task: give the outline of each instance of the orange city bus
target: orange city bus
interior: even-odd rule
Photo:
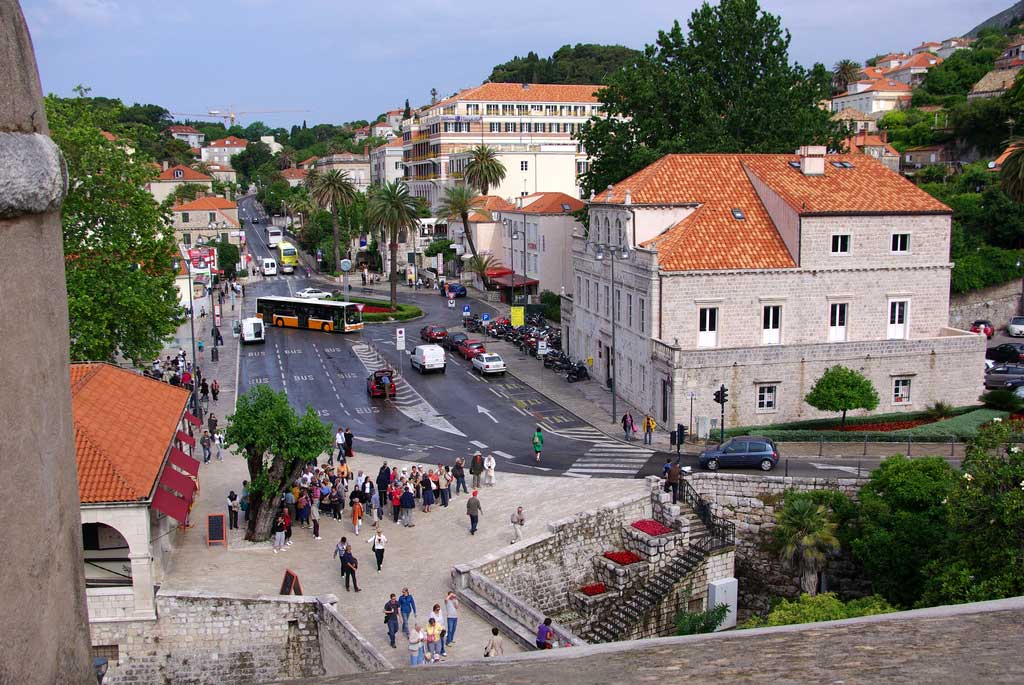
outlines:
[[[259,296],[256,305],[256,316],[260,318],[269,326],[305,328],[327,332],[342,333],[363,330],[362,306],[355,303],[330,300],[303,299],[291,297]]]

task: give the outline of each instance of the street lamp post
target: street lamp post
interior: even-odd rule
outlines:
[[[192,268],[191,257],[186,255],[185,263],[188,275],[189,291],[189,314],[193,367],[194,367],[197,360],[196,353],[196,340],[194,328],[194,309],[193,294],[194,288],[192,276]],[[191,376],[192,382],[192,400],[193,412],[197,417],[201,419],[201,411],[199,407],[196,390],[196,377],[193,369]]]
[[[615,297],[614,263],[618,260],[626,260],[630,258],[632,252],[629,245],[597,243],[587,241],[585,248],[594,249],[594,259],[602,263],[606,255],[609,257],[610,269],[610,281],[609,298],[616,300],[608,303],[611,323],[611,345],[609,365],[612,394],[612,423],[617,422],[616,341],[616,317],[618,313],[616,305],[618,301]]]
[[[527,283],[526,285],[528,267],[527,266],[527,242],[526,217],[524,214],[523,219],[523,229],[522,233],[523,245],[523,258],[524,262],[523,275],[523,295],[524,305],[527,298]],[[519,239],[519,234],[517,230],[512,236],[512,240],[514,241]],[[513,275],[513,295],[514,293],[514,273]]]

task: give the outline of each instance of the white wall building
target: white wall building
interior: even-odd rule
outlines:
[[[404,178],[404,164],[402,160],[402,140],[394,136],[389,142],[370,151],[370,185],[383,185]]]
[[[839,364],[861,371],[871,380],[881,399],[879,411],[918,410],[939,400],[956,405],[973,404],[981,390],[985,339],[948,327],[951,210],[866,155],[825,155],[825,148],[809,147],[797,155],[669,155],[594,197],[589,209],[589,241],[632,248],[624,260],[606,251],[601,261],[583,237],[573,239],[574,295],[562,299],[564,345],[572,356],[593,358],[593,375],[602,383],[615,371],[619,395],[640,410],[649,411],[663,424],[690,423],[690,397],[693,392],[693,420],[706,429],[720,415],[711,393],[723,383],[730,389],[726,426],[765,424],[823,416],[802,399],[827,367]],[[611,331],[615,325],[616,349],[612,360]]]
[[[277,142],[274,136],[270,135],[260,137],[260,142],[264,143],[270,150],[271,154],[276,154],[283,149],[283,145]]]
[[[205,140],[205,135],[193,127],[186,125],[175,124],[165,128],[164,133],[169,134],[172,138],[183,141],[188,144],[190,148],[200,148],[203,144]]]
[[[202,187],[206,193],[212,192],[212,178],[208,176],[183,165],[176,165],[164,169],[158,176],[147,184],[146,188],[153,196],[157,203],[163,203],[180,185],[193,184]]]
[[[368,154],[359,155],[347,152],[331,153],[317,159],[314,166],[318,172],[322,172],[334,169],[346,172],[355,189],[362,192],[366,192],[370,184],[370,160]]]
[[[840,112],[849,108],[853,108],[867,114],[882,114],[889,111],[902,108],[909,105],[911,97],[911,86],[888,78],[860,81],[848,84],[848,91],[831,98],[832,112]]]
[[[201,149],[201,161],[209,163],[215,163],[231,165],[231,158],[235,155],[245,150],[248,144],[247,140],[233,136],[228,137],[212,141],[209,145]]]
[[[243,233],[240,228],[236,202],[220,197],[202,197],[190,202],[176,205],[172,209],[172,226],[175,232],[177,242],[187,247],[217,241],[225,240],[234,245],[241,245]]]

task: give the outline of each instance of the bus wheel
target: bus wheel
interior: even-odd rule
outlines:
[[[329,324],[325,323],[324,322],[321,326],[321,331],[328,332],[329,332]]]

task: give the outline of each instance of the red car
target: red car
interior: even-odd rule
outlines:
[[[989,339],[993,338],[994,332],[994,327],[990,320],[977,320],[972,323],[970,330],[972,333],[983,334]]]
[[[372,397],[395,397],[397,393],[397,387],[394,380],[395,374],[392,369],[385,368],[379,369],[370,374],[367,380],[367,393]]]
[[[438,342],[444,339],[448,334],[446,327],[435,325],[429,325],[422,328],[420,332],[421,339],[427,342]]]
[[[478,355],[486,352],[485,346],[481,341],[473,339],[463,340],[457,347],[457,351],[467,360],[471,360]]]

